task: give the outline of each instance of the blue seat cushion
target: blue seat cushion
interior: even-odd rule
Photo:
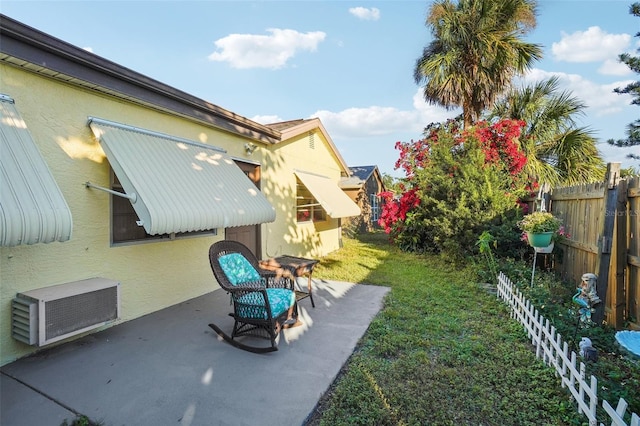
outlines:
[[[263,294],[259,292],[253,292],[244,295],[236,300],[239,304],[238,313],[241,317],[257,319],[268,319],[267,312],[265,308],[265,303]],[[289,289],[275,288],[268,288],[266,291],[269,301],[272,314],[274,318],[278,317],[292,306],[293,306],[296,300],[295,292]]]
[[[221,256],[218,260],[221,267],[230,282],[234,285],[250,282],[256,282],[261,280],[260,274],[256,270],[245,257],[238,253],[232,253]]]

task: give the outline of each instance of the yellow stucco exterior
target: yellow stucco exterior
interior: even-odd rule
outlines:
[[[339,248],[341,233],[340,220],[327,217],[327,222],[314,222],[296,223],[296,178],[293,170],[307,171],[329,177],[336,182],[339,182],[341,170],[327,140],[317,128],[309,133],[305,133],[271,147],[267,152],[262,185],[262,190],[277,210],[277,217],[286,219],[263,225],[264,255],[270,257],[286,254],[316,257],[323,256]]]
[[[106,187],[110,187],[110,166],[87,123],[88,116],[96,117],[221,147],[233,158],[261,164],[261,190],[276,210],[276,222],[261,225],[262,258],[286,254],[318,258],[340,248],[340,220],[328,218],[327,222],[297,224],[295,220],[296,179],[293,171],[297,169],[329,176],[337,183],[344,171],[332,145],[318,129],[275,144],[260,143],[195,121],[0,63],[0,92],[13,98],[16,106],[69,205],[73,219],[73,233],[69,242],[0,247],[0,366],[38,350],[11,338],[11,302],[18,292],[94,277],[105,277],[120,282],[121,300],[121,323],[207,293],[217,288],[208,261],[208,247],[225,236],[224,228],[214,235],[112,246],[110,242],[110,195],[84,186],[87,181]],[[243,147],[247,141],[259,146],[250,156]]]

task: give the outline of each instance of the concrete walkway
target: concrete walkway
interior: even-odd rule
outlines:
[[[279,351],[260,355],[239,350],[221,340],[208,326],[211,321],[230,331],[234,321],[227,315],[230,310],[228,295],[219,290],[135,320],[130,321],[4,366],[0,370],[0,425],[5,426],[59,426],[65,419],[70,423],[78,412],[106,426],[215,425],[302,425],[311,413],[319,399],[327,390],[378,312],[389,289],[384,287],[339,282],[314,280],[314,296],[316,307],[312,308],[309,298],[300,302],[300,317],[304,325],[283,331],[280,336]]]

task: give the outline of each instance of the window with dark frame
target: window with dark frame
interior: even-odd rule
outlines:
[[[121,197],[115,195],[111,195],[111,236],[112,244],[146,241],[155,241],[164,239],[171,240],[188,236],[211,235],[217,235],[217,229],[211,230],[188,232],[182,232],[169,234],[151,235],[146,232],[143,226],[137,224],[139,219],[129,199]],[[111,189],[124,194],[125,192],[120,182],[115,174],[111,170],[112,182]]]

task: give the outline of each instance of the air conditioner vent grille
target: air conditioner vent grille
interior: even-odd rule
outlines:
[[[12,302],[12,335],[17,340],[34,346],[44,346],[97,328],[118,320],[120,315],[120,283],[113,280],[98,277],[40,288],[18,293]]]
[[[12,335],[15,339],[27,344],[32,345],[36,343],[37,339],[37,304],[23,299],[16,298],[12,300]]]
[[[49,301],[45,303],[46,329],[46,339],[50,340],[59,336],[68,334],[75,331],[83,329],[92,325],[117,319],[118,315],[117,310],[117,286],[103,289],[68,297],[61,299]]]

